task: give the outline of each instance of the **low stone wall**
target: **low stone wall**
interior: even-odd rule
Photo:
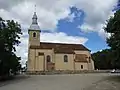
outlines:
[[[70,70],[64,70],[66,71],[60,70],[56,70],[58,71],[32,71],[34,72],[27,71],[26,74],[31,75],[48,75],[61,74],[76,74],[89,73],[110,73],[110,70],[90,70],[92,71],[88,70],[84,70],[80,71],[81,70],[76,71],[72,70],[74,71]]]

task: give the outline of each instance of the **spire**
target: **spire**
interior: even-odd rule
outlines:
[[[32,24],[38,24],[37,21],[37,16],[35,11],[34,14],[32,18]]]
[[[38,24],[37,19],[36,8],[36,4],[35,6],[35,11],[32,18],[32,23],[29,29],[32,30],[40,30],[40,28]]]

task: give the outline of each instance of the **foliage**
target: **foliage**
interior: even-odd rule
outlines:
[[[108,45],[111,47],[111,51],[113,52],[115,63],[116,68],[120,68],[120,10],[119,10],[115,12],[113,17],[110,18],[107,22],[107,24],[105,28],[104,29],[106,32],[111,34],[111,35],[107,40]]]
[[[21,33],[22,35],[21,30],[21,28],[19,24],[18,23],[13,21],[14,20],[6,20],[6,21],[1,18],[0,19],[0,76],[7,75],[11,74],[9,73],[11,72],[15,73],[19,70],[20,66],[21,68],[19,60],[22,58],[16,56],[15,51],[16,51],[15,47],[16,45],[18,46],[20,42],[19,40],[20,38]]]
[[[104,50],[100,51],[102,52],[99,51],[95,53],[92,54],[92,58],[93,58],[95,64],[95,68],[98,69],[114,69],[115,67],[115,63],[114,65],[115,61],[114,63],[114,57],[110,49],[106,49]]]

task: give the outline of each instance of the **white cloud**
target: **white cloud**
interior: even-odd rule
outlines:
[[[85,21],[82,27],[83,29],[83,26],[86,30],[85,26],[86,27],[88,28],[87,31],[88,31],[95,27],[99,27],[100,24],[104,24],[105,21],[109,16],[114,5],[116,4],[117,0],[92,0],[91,2],[88,0],[48,0],[50,1],[46,0],[19,0],[13,1],[15,0],[9,0],[7,1],[3,0],[5,1],[0,1],[0,9],[4,9],[4,13],[3,11],[0,11],[0,16],[5,17],[6,20],[6,17],[9,17],[9,19],[14,18],[14,19],[19,21],[22,25],[24,25],[28,26],[31,22],[31,18],[34,11],[34,6],[36,3],[37,7],[37,13],[39,17],[38,19],[40,26],[43,31],[43,29],[50,30],[55,30],[57,26],[58,22],[60,19],[69,18],[72,22],[75,16],[74,14],[70,14],[70,10],[69,8],[73,6],[78,7],[76,8],[83,10],[85,12],[86,18],[85,16]],[[101,29],[99,28],[96,29],[95,31],[99,31]],[[89,25],[89,28],[88,27]]]
[[[20,56],[21,58],[21,64],[24,65],[25,65],[26,62],[28,57],[27,58],[28,54],[28,35],[27,34],[23,34],[23,35],[20,40],[21,42],[19,46],[16,46],[16,52],[17,56]]]
[[[76,17],[75,14],[76,13],[74,13],[70,14],[66,19],[69,21],[67,22],[73,22],[75,17]]]
[[[102,29],[101,29],[98,34],[100,35],[98,36],[101,36],[105,41],[107,37],[108,39],[111,35],[111,34],[106,32]]]
[[[85,13],[86,15],[85,22],[91,25],[95,25],[99,23],[104,23],[104,22],[108,17],[110,15],[111,11],[112,10],[114,5],[115,5],[117,0],[92,0],[92,2],[90,2],[87,0],[80,0],[79,4],[78,2],[76,6],[78,7],[76,8],[82,9]]]
[[[83,30],[81,31],[88,32],[92,32],[90,31],[98,32],[98,35],[102,36],[102,38],[104,38],[108,36],[108,34],[107,34],[103,31],[103,27],[105,23],[106,20],[111,16],[113,16],[113,14],[112,10],[114,5],[116,5],[117,0],[91,0],[93,1],[88,3],[87,1],[89,0],[82,0],[81,3],[79,3],[76,5],[77,7],[82,9],[85,13],[86,15],[85,19],[84,24],[83,24],[80,26],[77,27]]]
[[[9,7],[9,10],[5,8],[1,8],[0,7],[0,16],[1,16],[6,19],[14,19],[20,22],[20,24],[28,26],[26,25],[30,25],[32,16],[34,11],[34,6],[36,3],[37,7],[37,11],[38,17],[39,15],[38,21],[42,30],[44,29],[51,30],[55,30],[58,23],[58,20],[68,17],[68,16],[70,12],[69,6],[68,6],[66,2],[65,6],[63,1],[59,1],[53,0],[53,3],[52,1],[48,2],[50,1],[44,0],[45,1],[39,0],[41,1],[37,0],[33,1],[34,0],[24,0],[24,1],[16,5]],[[54,2],[54,7],[53,5]],[[7,1],[3,1],[5,2]],[[49,4],[47,3],[49,2]],[[6,3],[2,3],[4,4]],[[2,9],[2,12],[1,10]]]
[[[46,42],[50,42],[63,43],[70,43],[74,44],[72,43],[81,44],[85,44],[86,43],[88,39],[83,37],[75,36],[69,36],[66,34],[62,32],[57,33],[55,32],[53,33],[42,33],[41,36],[41,41]]]
[[[88,24],[85,24],[85,22],[82,26],[78,26],[79,29],[80,27],[81,31],[85,32],[94,31],[95,29],[95,27],[93,27]]]

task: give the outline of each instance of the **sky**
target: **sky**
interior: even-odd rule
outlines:
[[[40,41],[45,42],[67,43],[73,43],[82,44],[92,51],[92,53],[95,52],[99,51],[103,49],[109,48],[106,42],[106,37],[107,39],[110,35],[109,33],[105,32],[103,28],[105,27],[106,21],[107,20],[114,14],[113,10],[117,3],[117,0],[0,0],[0,17],[1,17],[6,20],[12,20],[12,19],[16,21],[20,24],[22,29],[23,35],[21,35],[21,44],[17,47],[16,48],[17,50],[16,54],[22,58],[21,62],[24,66],[26,59],[27,61],[28,45],[28,30],[30,26],[32,21],[32,17],[35,10],[35,4],[36,6],[36,10],[38,18],[38,22],[41,29],[41,34]]]

